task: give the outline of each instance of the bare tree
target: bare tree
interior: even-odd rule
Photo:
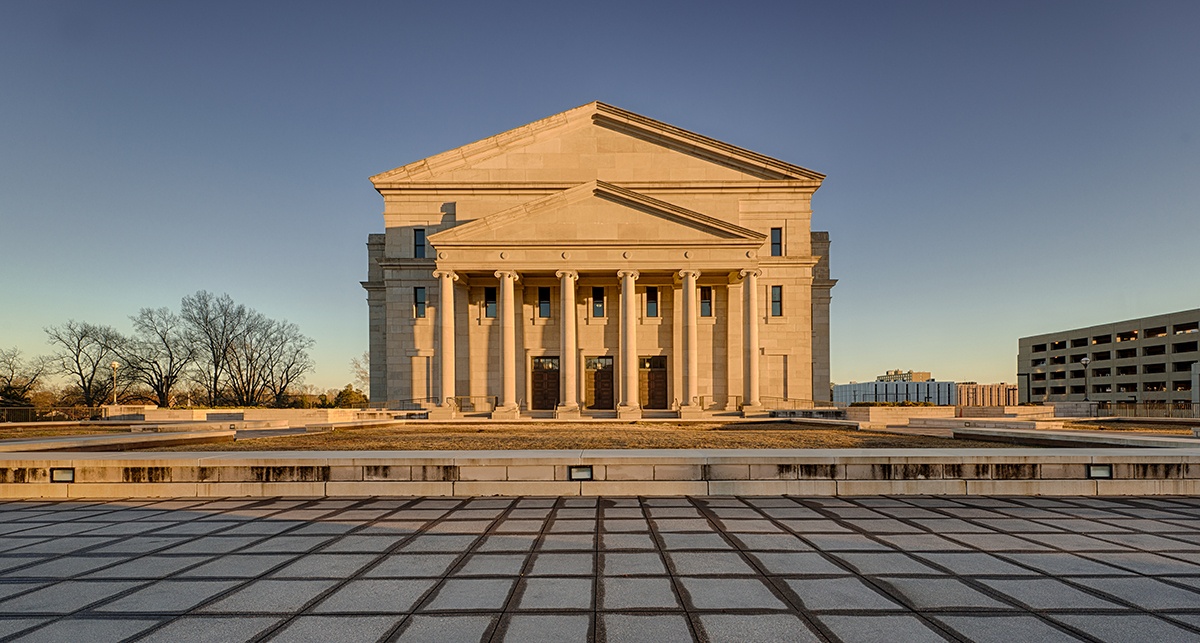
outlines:
[[[350,363],[353,382],[361,390],[366,391],[370,391],[370,355],[369,351],[364,351],[361,356],[352,358]]]
[[[312,340],[300,333],[298,326],[290,322],[273,320],[253,311],[247,318],[246,329],[227,356],[228,385],[234,402],[240,405],[256,405],[265,404],[284,405],[289,388],[298,382],[313,366],[307,351],[312,346]]]
[[[305,374],[312,369],[314,365],[307,351],[314,343],[312,339],[302,334],[296,324],[285,321],[272,322],[269,331],[268,348],[264,365],[264,375],[267,385],[267,389],[273,397],[272,403],[279,408],[287,404],[287,396],[293,386],[299,384]]]
[[[209,405],[216,405],[221,397],[229,371],[228,361],[236,343],[242,340],[247,331],[248,322],[253,313],[243,305],[235,304],[227,293],[219,297],[202,290],[191,296],[185,296],[181,303],[181,316],[184,320],[190,342],[198,346],[197,361],[198,381],[203,385],[207,393]]]
[[[19,349],[0,349],[0,406],[28,406],[33,404],[30,395],[38,386],[41,378],[47,371],[51,364],[48,358],[38,357],[28,361],[24,360]]]
[[[84,406],[92,407],[102,404],[112,392],[113,383],[109,375],[110,364],[117,356],[111,347],[115,342],[114,337],[116,331],[109,327],[70,320],[63,326],[45,328],[49,343],[56,349],[52,357],[56,370],[70,379],[73,388]]]
[[[137,315],[130,318],[134,326],[134,335],[128,338],[115,336],[113,350],[130,370],[129,377],[149,388],[157,405],[161,407],[169,407],[172,403],[172,393],[186,369],[195,361],[199,348],[187,335],[182,317],[165,308],[152,309],[143,307]]]

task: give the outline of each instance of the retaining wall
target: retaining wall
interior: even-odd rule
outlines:
[[[869,450],[557,451],[467,452],[341,452],[0,454],[0,498],[96,498],[274,496],[532,496],[883,495],[1121,495],[1194,494],[1200,492],[1200,449],[1147,450],[1143,449],[913,449],[882,452]],[[73,469],[74,483],[51,483],[50,468]],[[1089,479],[1090,464],[1110,465],[1113,479]],[[570,467],[591,466],[592,481],[570,480]]]
[[[950,406],[931,406],[921,407],[846,407],[845,412],[845,418],[859,423],[861,429],[875,429],[898,425],[907,425],[910,418],[954,418],[956,414],[956,407]]]

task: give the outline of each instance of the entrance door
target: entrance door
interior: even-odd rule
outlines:
[[[532,362],[532,410],[552,410],[556,408],[559,398],[560,378],[558,357],[533,357]]]
[[[642,408],[651,409],[668,409],[667,392],[667,375],[666,356],[639,357],[639,377],[640,401]]]
[[[614,393],[614,358],[610,356],[586,357],[586,377],[585,404],[587,409],[615,410]]]

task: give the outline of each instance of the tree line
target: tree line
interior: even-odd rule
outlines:
[[[128,335],[108,326],[73,320],[44,329],[53,353],[26,360],[17,349],[0,349],[0,406],[31,405],[31,396],[48,374],[65,377],[67,384],[58,403],[65,405],[98,406],[114,399],[152,403],[162,407],[174,406],[178,391],[187,387],[190,404],[249,406],[289,406],[289,397],[300,391],[304,376],[315,367],[308,353],[314,342],[292,322],[273,319],[224,295],[217,296],[203,290],[183,298],[178,312],[165,308],[143,308],[130,317],[133,331]]]

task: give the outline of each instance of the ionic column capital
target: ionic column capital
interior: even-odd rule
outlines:
[[[555,273],[557,278],[561,279],[565,277],[570,279],[574,281],[578,280],[579,276],[578,272],[573,270],[560,270]]]
[[[751,277],[756,278],[760,277],[762,273],[760,269],[743,269],[738,272],[739,277],[743,278]]]
[[[617,272],[617,277],[623,279],[628,277],[635,281],[639,278],[640,274],[637,270],[621,270]]]
[[[516,271],[510,270],[498,270],[500,271],[495,271],[494,275],[497,279],[501,279],[510,278],[515,282],[520,280],[520,273]]]
[[[454,271],[450,270],[436,270],[431,274],[436,278],[447,278],[453,281],[458,281],[459,277]]]
[[[685,269],[679,271],[678,275],[682,278],[686,278],[690,277],[693,279],[698,279],[701,275],[700,271],[696,270],[689,269]]]

